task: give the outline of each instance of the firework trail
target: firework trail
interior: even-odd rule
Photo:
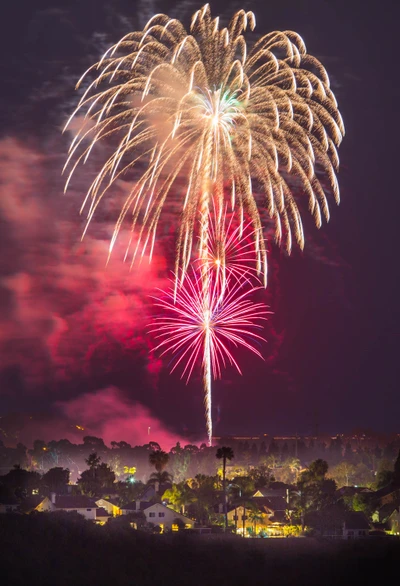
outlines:
[[[65,168],[69,169],[66,189],[79,163],[83,165],[99,144],[108,141],[112,150],[88,190],[82,208],[87,208],[87,228],[103,198],[124,175],[132,178],[132,187],[121,209],[110,243],[110,254],[126,217],[130,215],[134,246],[127,248],[133,262],[149,248],[150,260],[155,243],[158,223],[165,207],[170,209],[178,196],[181,215],[177,239],[174,294],[177,299],[193,254],[194,243],[198,242],[197,252],[202,290],[202,316],[210,315],[213,302],[210,247],[210,216],[214,219],[219,241],[226,242],[225,208],[227,204],[237,217],[239,242],[248,221],[252,229],[252,248],[257,273],[266,285],[267,259],[260,208],[265,210],[274,224],[276,241],[284,241],[287,251],[291,250],[293,239],[304,247],[304,235],[300,212],[292,191],[293,184],[304,193],[317,227],[321,226],[323,216],[329,220],[327,193],[319,178],[321,173],[325,176],[335,199],[339,203],[339,190],[336,177],[339,161],[336,149],[343,137],[344,127],[326,71],[318,60],[307,54],[303,39],[293,31],[268,33],[248,49],[244,33],[255,28],[255,14],[240,9],[223,29],[207,4],[193,15],[189,31],[177,20],[160,13],[152,17],[142,31],[129,33],[108,51],[82,77],[77,86],[89,75],[95,77],[84,92],[66,127],[74,117],[82,115],[81,125],[72,142]],[[203,368],[207,396],[211,396],[212,339],[205,336]],[[218,251],[223,284],[228,281],[224,246]]]
[[[220,287],[216,279],[210,275],[208,290],[204,293],[203,278],[201,273],[186,274],[182,285],[176,293],[173,281],[168,292],[160,292],[160,296],[155,298],[155,305],[163,311],[155,318],[151,330],[158,342],[155,350],[161,350],[161,355],[172,353],[174,365],[171,372],[175,370],[178,366],[182,366],[182,376],[188,381],[199,358],[202,358],[204,379],[208,437],[211,446],[212,432],[211,405],[211,375],[214,379],[221,378],[222,368],[232,364],[241,375],[241,370],[231,351],[232,347],[245,347],[261,358],[261,353],[253,344],[264,340],[257,332],[262,328],[261,322],[266,319],[268,312],[265,305],[261,303],[253,303],[250,298],[254,291],[263,287],[250,287],[247,279],[238,280],[227,277],[224,296],[220,296]]]

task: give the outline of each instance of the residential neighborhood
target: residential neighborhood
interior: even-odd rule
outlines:
[[[283,458],[285,451],[272,439],[264,457],[261,446],[258,465],[243,462],[243,456],[236,456],[232,448],[222,446],[216,449],[177,445],[169,454],[154,443],[146,451],[150,472],[145,483],[135,476],[139,466],[127,465],[124,479],[119,479],[111,464],[119,461],[113,457],[106,463],[95,449],[103,445],[100,440],[92,441],[85,461],[87,469],[82,471],[76,482],[72,482],[69,469],[58,466],[49,469],[43,474],[35,470],[23,469],[18,463],[6,474],[0,477],[0,514],[31,514],[77,513],[87,520],[101,526],[111,523],[127,523],[134,530],[164,534],[170,532],[194,531],[202,533],[227,533],[247,538],[313,537],[344,540],[399,536],[400,484],[400,457],[393,452],[393,461],[385,464],[374,483],[372,474],[366,486],[345,484],[357,468],[349,462],[341,460],[331,469],[324,459],[318,458],[307,465],[289,454],[287,464]],[[214,474],[197,473],[192,477],[184,477],[181,466],[188,471],[191,461],[201,458],[206,469],[214,465]],[[130,450],[129,446],[122,443],[115,452]],[[348,446],[342,452],[349,460],[352,449]],[[38,444],[42,452],[48,452],[47,445]],[[281,471],[287,465],[287,474]]]

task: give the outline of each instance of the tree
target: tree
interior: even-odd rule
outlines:
[[[335,480],[339,488],[345,486],[349,486],[353,484],[353,480],[356,472],[356,468],[351,462],[343,461],[337,465],[330,470],[329,476]]]
[[[253,522],[254,528],[254,535],[258,534],[257,533],[256,528],[257,530],[257,523],[262,523],[264,519],[262,514],[260,510],[256,507],[251,507],[248,512],[248,516],[249,520]]]
[[[172,477],[166,470],[157,472],[151,474],[147,484],[149,485],[153,485],[154,486],[157,493],[159,493],[163,485],[164,485],[172,483]]]
[[[177,484],[173,484],[171,488],[165,491],[162,496],[162,501],[166,500],[172,505],[178,509],[183,514],[185,514],[185,507],[193,501],[194,497],[193,490],[188,486],[186,482],[182,482]]]
[[[183,482],[187,476],[187,471],[190,463],[191,457],[191,452],[188,450],[182,448],[178,442],[175,447],[171,448],[172,460],[172,470],[173,476],[176,482]]]
[[[94,452],[89,455],[87,459],[85,459],[85,463],[89,466],[90,470],[95,470],[100,463],[101,462],[101,458],[99,456],[98,457],[96,452]]]
[[[18,465],[15,465],[13,469],[1,478],[2,483],[9,491],[12,494],[19,498],[24,498],[31,495],[33,490],[39,489],[41,481],[41,477],[39,473],[35,472],[31,472],[23,469]]]
[[[222,459],[223,465],[223,471],[222,469],[223,474],[222,479],[223,477],[223,484],[224,506],[225,530],[226,532],[228,526],[227,509],[227,505],[226,482],[226,460],[233,460],[234,456],[233,448],[224,446],[217,449],[216,456],[217,459]]]
[[[307,469],[301,473],[297,484],[298,488],[297,495],[297,509],[301,517],[302,525],[304,527],[304,515],[306,511],[319,511],[331,504],[335,501],[336,484],[333,479],[327,479],[326,475],[328,471],[328,466],[327,462],[321,459],[317,459],[311,463]]]
[[[154,466],[157,472],[159,473],[163,471],[166,467],[169,461],[169,455],[164,451],[160,449],[161,450],[156,450],[151,452],[149,455],[149,463]]]
[[[140,481],[135,480],[134,482],[128,482],[130,481],[122,482],[120,481],[116,483],[113,488],[118,495],[120,500],[121,504],[127,504],[134,500],[138,499],[144,491],[145,485]]]
[[[374,478],[373,474],[370,468],[361,462],[355,467],[354,480],[355,485],[360,486],[366,486],[370,488],[373,484]]]
[[[215,504],[216,496],[216,487],[219,483],[219,476],[210,476],[202,474],[198,474],[193,478],[187,480],[188,485],[193,491],[193,504],[191,507],[193,510],[199,524],[207,524],[209,521],[213,506]]]
[[[99,438],[95,436],[86,436],[83,438],[83,442],[85,446],[95,447],[99,450],[105,450],[107,449],[102,438]]]
[[[298,473],[301,468],[301,464],[299,459],[292,456],[283,461],[281,467],[276,470],[275,473],[276,479],[287,484],[293,483],[297,481]]]
[[[256,490],[268,486],[270,482],[274,480],[274,478],[271,474],[270,468],[267,465],[263,464],[249,471],[249,476],[254,482],[254,487]]]
[[[42,480],[42,484],[48,488],[50,492],[54,492],[59,493],[64,490],[66,485],[68,485],[70,477],[70,473],[69,469],[65,469],[61,467],[55,467],[50,469],[43,475]]]
[[[101,459],[94,452],[85,460],[89,467],[89,469],[82,472],[81,476],[78,480],[77,483],[83,493],[91,497],[96,496],[108,491],[112,488],[115,481],[115,474],[111,468],[105,463],[101,463]]]
[[[391,461],[385,458],[379,462],[376,478],[376,490],[382,488],[388,485],[393,481],[394,477],[393,465]]]
[[[305,484],[309,483],[320,482],[324,480],[328,470],[328,464],[325,460],[317,459],[311,463],[307,469],[301,473],[299,481]]]
[[[359,493],[354,495],[351,503],[351,507],[354,511],[358,511],[363,512],[370,520],[375,508],[372,496],[372,494],[366,493]]]

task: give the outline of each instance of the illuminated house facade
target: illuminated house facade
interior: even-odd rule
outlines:
[[[70,512],[74,511],[78,513],[88,520],[96,521],[96,510],[98,507],[94,501],[85,496],[72,496],[56,495],[52,492],[50,497],[45,497],[41,503],[36,508],[37,511],[42,512],[48,512],[63,511]]]
[[[147,522],[160,526],[162,530],[166,529],[171,530],[178,529],[174,527],[176,518],[178,519],[184,524],[186,529],[192,529],[194,526],[194,521],[187,517],[160,503],[156,503],[149,506],[143,510]]]
[[[113,516],[114,517],[121,515],[122,515],[122,511],[120,507],[117,503],[110,500],[104,499],[97,499],[96,504],[97,506],[105,509],[109,515]]]

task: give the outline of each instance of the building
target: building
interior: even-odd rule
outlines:
[[[370,526],[369,522],[364,513],[360,512],[346,512],[344,516],[343,529],[343,538],[348,540],[353,539],[358,539],[367,537],[369,534]]]
[[[50,497],[45,497],[41,503],[34,509],[40,512],[53,512],[57,511],[76,512],[80,514],[85,518],[89,520],[96,521],[96,510],[98,507],[94,501],[83,495],[73,496],[56,495],[55,493],[51,493]]]
[[[121,513],[122,515],[126,515],[137,512],[142,511],[149,506],[151,504],[147,501],[136,500],[129,503],[125,505],[121,506]]]
[[[96,510],[96,524],[103,525],[112,517],[104,508],[100,507],[99,506]]]
[[[194,526],[194,521],[187,517],[160,503],[155,503],[142,510],[146,518],[147,523],[151,523],[159,526],[163,530],[167,529],[170,530],[179,530],[176,521],[178,519],[183,523],[186,529],[192,529]]]
[[[95,501],[97,506],[105,509],[109,515],[115,517],[123,514],[121,508],[117,502],[117,501],[109,499],[104,499],[102,498]]]
[[[0,501],[0,514],[10,513],[17,512],[19,508],[19,503],[17,499],[13,497],[9,498],[2,498]]]

